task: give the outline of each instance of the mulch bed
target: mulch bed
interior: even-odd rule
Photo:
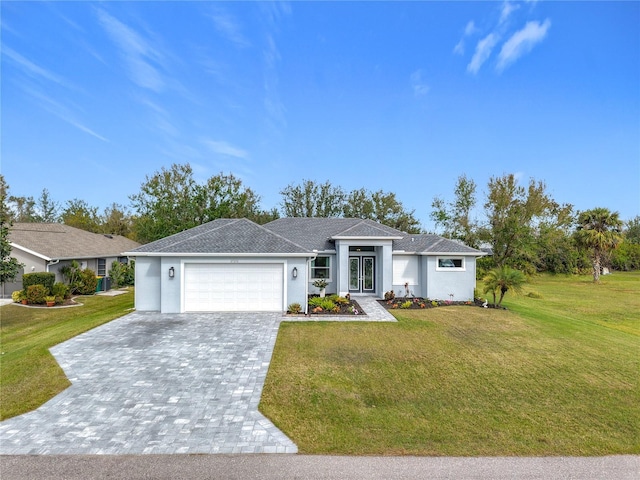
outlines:
[[[473,301],[458,301],[432,300],[420,297],[397,297],[391,300],[378,300],[381,306],[382,306],[388,310],[397,309],[423,309],[454,305],[463,305],[484,307],[484,300],[476,299]],[[492,305],[488,305],[488,307],[492,307]]]
[[[332,310],[312,311],[315,309],[309,305],[308,308],[308,315],[319,316],[349,316],[366,315],[366,314],[357,302],[353,299],[349,299],[349,303],[342,305],[336,305],[337,310]],[[288,315],[294,315],[305,316],[305,313],[294,314],[287,312]],[[318,295],[309,295],[309,298],[318,297]]]

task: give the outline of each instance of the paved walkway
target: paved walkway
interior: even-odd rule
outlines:
[[[281,314],[184,314],[132,313],[54,347],[51,351],[73,385],[36,410],[0,423],[0,454],[102,454],[217,453],[297,453],[297,446],[264,417],[257,409],[281,318]]]

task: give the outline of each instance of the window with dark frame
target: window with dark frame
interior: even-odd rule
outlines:
[[[106,259],[104,258],[98,258],[97,261],[97,276],[105,276],[106,274]]]
[[[438,261],[438,268],[463,268],[463,259],[461,258],[439,258]]]

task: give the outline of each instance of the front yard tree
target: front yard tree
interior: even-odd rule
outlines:
[[[500,307],[506,293],[510,290],[516,293],[520,292],[526,280],[525,275],[520,271],[504,265],[490,270],[487,275],[483,278],[484,286],[483,293],[492,293],[494,307]],[[496,292],[500,292],[499,300],[496,304]]]
[[[493,177],[489,180],[487,199],[485,205],[488,226],[482,232],[484,239],[491,244],[493,252],[493,260],[496,266],[513,265],[523,260],[526,262],[534,257],[533,246],[536,240],[537,225],[541,220],[548,219],[560,207],[546,193],[546,185],[531,178],[527,187],[519,185],[515,175],[508,174],[501,177]]]
[[[8,207],[7,201],[8,191],[8,186],[5,181],[4,176],[0,174],[0,282],[2,285],[2,293],[4,296],[4,284],[8,282],[12,282],[18,274],[22,266],[16,258],[10,256],[11,252],[11,246],[8,238],[9,230],[12,224],[11,213]]]
[[[579,213],[577,222],[576,239],[579,245],[585,248],[589,251],[593,267],[593,276],[594,282],[598,282],[600,277],[603,256],[618,246],[623,238],[621,234],[622,223],[617,212],[612,212],[608,209],[604,208],[596,208]]]
[[[407,233],[417,234],[421,232],[419,221],[414,217],[414,211],[406,211],[400,201],[398,201],[394,193],[387,193],[380,190],[375,192],[371,192],[363,188],[351,191],[345,200],[343,212],[344,216],[348,218],[358,218],[374,220],[380,223]]]
[[[219,174],[208,179],[204,185],[199,184],[193,177],[193,168],[188,164],[174,164],[168,169],[163,168],[151,176],[147,176],[141,187],[140,192],[129,197],[136,216],[133,227],[135,239],[142,243],[147,243],[220,218],[247,218],[258,221],[269,218],[269,214],[259,209],[259,197],[250,189],[243,186],[241,181],[232,175]]]
[[[435,197],[432,203],[433,210],[430,215],[436,226],[443,227],[443,236],[461,241],[467,245],[475,248],[479,247],[477,238],[478,228],[477,222],[472,218],[471,214],[472,210],[476,204],[476,184],[472,179],[468,179],[465,174],[458,177],[454,194],[455,198],[453,202],[448,203],[440,197]]]
[[[297,185],[291,184],[280,191],[282,198],[282,208],[285,217],[341,217],[346,196],[344,190],[340,187],[333,187],[328,180],[322,184],[317,183],[312,180],[303,180],[303,183]]]

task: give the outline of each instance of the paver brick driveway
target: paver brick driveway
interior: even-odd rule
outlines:
[[[132,313],[54,347],[51,351],[73,385],[35,411],[0,423],[0,454],[231,453],[296,453],[297,447],[268,420],[257,409],[277,333],[281,315],[268,313],[182,314]]]

